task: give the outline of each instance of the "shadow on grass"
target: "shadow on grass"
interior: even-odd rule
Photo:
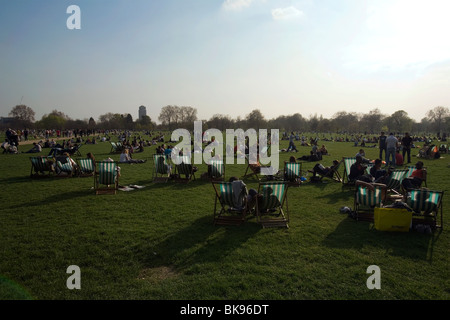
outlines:
[[[323,242],[327,247],[334,248],[354,249],[359,251],[368,246],[373,246],[385,250],[386,254],[396,256],[400,256],[405,258],[416,259],[432,262],[434,246],[440,236],[442,231],[438,230],[431,234],[422,234],[415,231],[410,231],[405,233],[401,232],[387,232],[376,230],[371,223],[362,221],[358,222],[349,218],[343,220],[332,233],[327,236]]]
[[[146,268],[170,267],[177,272],[185,272],[197,264],[202,264],[210,262],[218,263],[233,251],[240,247],[261,230],[261,226],[255,223],[247,222],[240,226],[214,226],[212,216],[208,215],[200,218],[194,221],[189,225],[184,228],[179,230],[164,240],[151,246],[144,250],[145,254],[141,259]]]
[[[53,205],[51,204],[63,206],[65,201],[69,201],[75,199],[79,199],[82,197],[90,196],[94,193],[84,190],[78,191],[73,191],[62,193],[57,194],[59,195],[54,195],[52,192],[49,196],[45,198],[33,201],[28,202],[24,202],[20,204],[15,204],[11,207],[3,207],[6,209],[31,208],[29,207],[41,207],[43,204],[48,205]]]

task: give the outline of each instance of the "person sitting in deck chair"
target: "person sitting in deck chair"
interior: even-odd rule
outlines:
[[[405,178],[402,182],[402,186],[407,190],[417,189],[421,186],[423,181],[426,180],[426,176],[427,172],[423,167],[423,163],[422,161],[418,161],[415,166],[416,168],[412,173],[410,177]]]
[[[313,176],[315,179],[317,174],[324,176],[326,176],[331,173],[333,169],[337,167],[339,165],[339,161],[337,160],[333,160],[333,164],[330,166],[328,166],[326,167],[319,163],[315,165],[313,169],[311,170],[307,170],[312,173],[313,173]]]

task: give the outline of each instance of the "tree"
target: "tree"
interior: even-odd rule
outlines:
[[[394,113],[390,116],[385,119],[385,123],[389,129],[388,131],[393,132],[404,132],[411,131],[413,121],[410,117],[409,119],[407,112],[403,110],[399,110]]]
[[[35,118],[35,112],[29,107],[25,105],[15,105],[17,106],[13,107],[9,114],[9,116],[16,118],[18,120],[33,122],[34,122]]]
[[[246,116],[247,126],[247,128],[252,128],[258,131],[264,125],[266,121],[263,115],[259,109],[256,109],[252,111]]]
[[[448,108],[440,106],[439,106],[427,112],[427,116],[429,120],[430,121],[434,123],[435,131],[436,129],[440,135],[444,122],[445,124],[446,118],[450,116],[450,112]]]

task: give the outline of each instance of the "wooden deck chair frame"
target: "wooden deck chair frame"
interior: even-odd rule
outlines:
[[[96,170],[94,176],[94,187],[96,195],[103,194],[116,194],[118,189],[119,183],[119,177],[117,165],[117,162],[105,161],[101,161],[96,163]]]
[[[258,198],[256,202],[256,210],[257,222],[262,225],[263,228],[270,227],[282,227],[289,228],[289,214],[287,196],[287,192],[289,187],[286,182],[265,182],[263,183],[259,183],[258,190]],[[284,206],[286,210],[282,210]]]
[[[214,159],[210,159],[210,163],[208,166],[208,173],[210,178],[212,182],[221,181],[225,181],[225,165],[223,161],[223,160]]]
[[[153,167],[153,181],[156,182],[167,182],[170,178],[171,172],[170,167],[167,162],[167,157],[163,154],[154,154],[153,157],[154,166]]]
[[[407,205],[413,210],[413,225],[422,224],[426,224],[430,225],[434,229],[439,228],[443,229],[443,201],[444,191],[428,190],[430,189],[423,188],[419,189],[415,189],[410,191],[410,195],[406,200]]]
[[[194,167],[191,161],[191,157],[189,156],[183,156],[181,157],[182,161],[181,163],[175,166],[175,172],[178,176],[176,180],[178,182],[183,182],[187,183],[191,181],[191,180],[195,180],[195,176]],[[183,179],[182,176],[186,176]]]
[[[30,177],[33,178],[38,178],[49,177],[53,175],[54,173],[51,166],[46,162],[50,160],[54,162],[54,157],[36,156],[34,157],[30,157],[31,165]]]
[[[356,162],[356,157],[344,157],[342,161],[344,164],[344,172],[342,178],[342,183],[345,185],[353,184],[353,182],[350,182],[348,178],[350,171],[351,166]]]
[[[79,169],[78,176],[80,177],[84,177],[93,176],[95,173],[95,166],[93,160],[89,158],[77,158],[76,161],[78,165]]]
[[[243,178],[255,177],[257,179],[255,180],[261,181],[260,177],[259,176],[260,172],[256,171],[256,168],[258,167],[253,167],[250,163],[249,158],[247,154],[245,154],[245,160],[247,164],[247,165]],[[260,171],[260,168],[259,169]]]
[[[302,162],[292,162],[284,161],[283,179],[285,179],[285,182],[290,186],[299,186],[303,183],[301,182],[302,170]]]
[[[365,221],[374,222],[374,208],[383,206],[382,205],[383,196],[384,192],[383,187],[373,185],[369,187],[369,184],[360,181],[356,181],[355,184],[354,209],[357,222],[358,221]]]
[[[215,193],[214,211],[213,220],[214,225],[240,225],[245,222],[247,213],[247,198],[245,195],[244,199],[243,208],[235,208],[233,201],[233,195],[232,182],[212,182]]]

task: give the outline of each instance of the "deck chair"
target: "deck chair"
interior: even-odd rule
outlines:
[[[287,194],[288,184],[285,182],[267,182],[263,183],[260,183],[258,189],[258,198],[256,202],[256,214],[258,223],[262,225],[262,227],[282,227],[289,228],[289,215],[287,199]],[[283,209],[285,204],[285,212]]]
[[[301,185],[302,167],[302,162],[296,162],[296,163],[285,161],[284,164],[284,172],[283,177],[285,182],[290,186],[297,186]]]
[[[79,169],[79,171],[78,175],[81,177],[85,177],[94,175],[95,171],[95,166],[91,158],[77,158],[76,161],[78,165]]]
[[[118,143],[110,141],[111,147],[110,153],[118,153],[122,152],[123,148],[123,146],[121,142],[116,142]]]
[[[195,179],[195,174],[194,167],[191,162],[191,157],[189,156],[182,156],[182,162],[175,167],[175,171],[178,177],[176,181],[181,182],[185,182],[187,183],[193,179],[194,181]],[[184,176],[185,178],[181,177]]]
[[[415,166],[405,166],[405,168],[407,171],[407,173],[406,173],[404,178],[410,177],[415,169],[416,169]],[[427,188],[427,183],[426,179],[421,183],[423,183],[425,188]],[[427,170],[427,167],[423,167],[424,170]]]
[[[49,176],[53,175],[54,171],[53,163],[54,159],[55,158],[51,157],[38,156],[36,157],[30,157],[31,165],[30,177],[33,178],[49,177]]]
[[[254,177],[259,181],[260,181],[260,177],[259,176],[260,172],[260,168],[259,167],[255,165],[250,163],[249,158],[250,157],[246,154],[245,153],[245,158],[247,165],[246,170],[243,176],[243,178]]]
[[[350,171],[351,166],[356,162],[356,157],[344,157],[342,161],[344,162],[344,173],[342,177],[342,182],[344,185],[349,184],[351,183],[348,178]]]
[[[339,161],[337,165],[333,167],[332,168],[332,169],[325,174],[321,174],[320,172],[316,172],[319,177],[319,181],[321,181],[325,178],[327,178],[337,182],[342,183],[343,182],[343,178],[341,176],[339,172],[339,169],[343,161]]]
[[[154,162],[153,179],[154,182],[166,182],[169,180],[171,173],[171,166],[167,164],[166,156],[163,154],[154,154],[153,157]]]
[[[58,157],[56,158],[57,172],[57,176],[60,177],[72,177],[74,170],[72,163],[70,161],[69,162],[67,157]]]
[[[418,224],[429,224],[433,228],[443,228],[443,218],[442,199],[445,191],[433,191],[425,188],[419,189],[411,190],[410,195],[406,200],[407,205],[413,210],[413,225]]]
[[[211,159],[209,164],[208,167],[208,174],[211,179],[211,181],[224,181],[225,179],[225,166],[223,160]]]
[[[116,162],[108,161],[101,161],[97,162],[96,169],[94,176],[94,187],[96,195],[101,194],[116,194],[119,184],[119,178],[117,164]]]
[[[212,182],[215,193],[214,214],[213,219],[214,225],[240,225],[245,222],[247,211],[247,187],[241,185],[237,194],[233,187],[234,183],[238,183],[238,180],[233,182]]]
[[[364,184],[360,184],[359,185],[360,181],[356,181],[355,186],[356,186],[354,202],[354,209],[357,222],[358,221],[367,221],[374,222],[374,207],[382,207],[382,201],[383,191],[381,187],[377,186],[369,187]]]

